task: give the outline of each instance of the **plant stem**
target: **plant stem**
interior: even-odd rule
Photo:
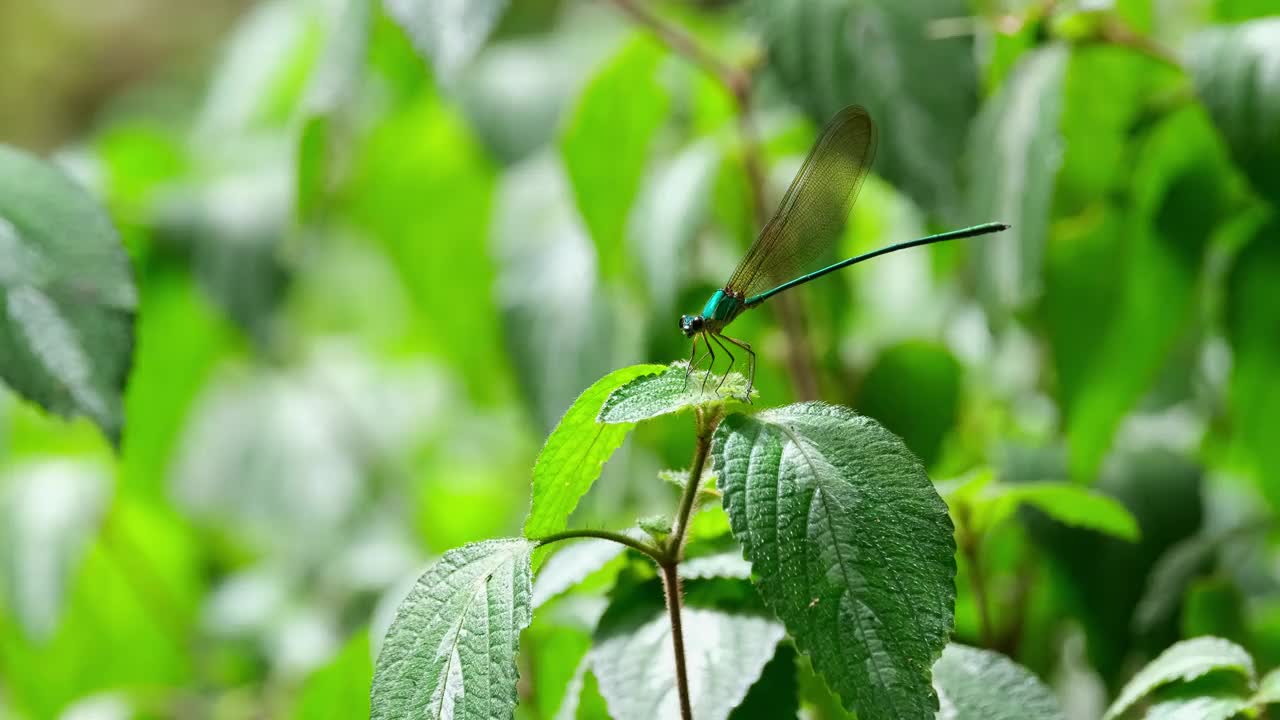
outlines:
[[[708,417],[700,408],[696,412],[697,436],[694,458],[690,470],[689,478],[682,494],[672,533],[665,547],[665,557],[658,562],[662,572],[665,597],[671,624],[677,686],[682,720],[693,720],[688,683],[682,621],[682,592],[678,569],[691,518],[694,512],[703,472],[709,452],[711,436],[717,417]]]
[[[534,542],[539,546],[570,539],[591,538],[609,540],[621,544],[645,554],[660,565],[667,561],[667,555],[658,548],[619,532],[604,530],[581,529],[563,531],[535,539]]]
[[[682,594],[677,562],[661,565],[663,584],[672,630],[673,649],[675,656],[675,668],[679,701],[682,720],[693,720],[687,674],[681,614]]]
[[[748,182],[757,229],[763,228],[769,217],[764,166],[755,131],[752,113],[753,84],[750,70],[724,63],[681,27],[658,16],[637,0],[612,0],[615,4],[638,24],[646,28],[673,52],[702,69],[717,80],[736,101],[744,167]],[[770,303],[787,338],[787,369],[798,399],[809,400],[817,398],[816,364],[803,321],[803,315],[795,297],[782,295]]]

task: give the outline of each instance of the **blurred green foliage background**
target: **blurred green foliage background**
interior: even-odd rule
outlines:
[[[744,316],[733,328],[759,350],[762,406],[813,396],[874,416],[905,439],[939,482],[989,467],[1002,483],[1069,479],[1119,498],[1140,521],[1141,541],[1130,544],[1060,525],[1027,510],[984,543],[992,630],[984,639],[962,560],[956,638],[1000,649],[1053,683],[1071,717],[1095,718],[1131,671],[1177,638],[1212,633],[1243,643],[1266,670],[1280,663],[1280,595],[1274,520],[1280,486],[1280,20],[1274,0],[737,0],[675,0],[644,5],[753,80],[749,112],[721,83],[604,0],[481,0],[465,5],[422,0],[0,1],[0,141],[50,156],[103,200],[123,234],[141,296],[119,454],[88,421],[54,419],[0,387],[0,718],[343,718],[367,715],[371,660],[397,602],[432,556],[469,541],[517,533],[527,507],[529,471],[541,440],[580,391],[616,366],[683,359],[689,349],[675,322],[723,282],[756,230],[749,160],[758,153],[771,211],[824,120],[844,104],[865,104],[880,125],[880,153],[839,252],[843,256],[942,229],[996,220],[1014,225],[1006,234],[893,255],[792,292],[792,301]],[[687,418],[640,427],[578,511],[575,526],[623,527],[671,505],[675,490],[655,472],[685,464],[691,444]],[[568,682],[599,606],[570,597],[525,633],[521,718],[557,717],[540,686]]]

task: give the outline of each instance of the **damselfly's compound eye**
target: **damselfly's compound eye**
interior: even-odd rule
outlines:
[[[685,335],[690,337],[702,330],[703,324],[703,320],[702,316],[698,316],[682,315],[680,319],[680,328]]]

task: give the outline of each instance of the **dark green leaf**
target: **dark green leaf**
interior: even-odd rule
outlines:
[[[1047,240],[1055,180],[1062,161],[1062,140],[1060,126],[1063,98],[1063,85],[1070,54],[1065,46],[1053,45],[1024,54],[999,92],[985,104],[976,121],[968,150],[973,219],[1006,222],[1013,226],[1006,232],[973,243],[980,291],[989,303],[1000,308],[1018,308],[1040,292],[1044,251]]]
[[[1280,163],[1280,89],[1274,79],[1274,69],[1280,61],[1280,19],[1270,17],[1234,26],[1207,29],[1193,37],[1188,54],[1187,64],[1197,89],[1218,128],[1227,140],[1236,161],[1249,177],[1256,189],[1274,205],[1280,206],[1280,176],[1274,170]]]
[[[635,423],[695,407],[738,402],[746,388],[746,378],[738,373],[730,373],[717,391],[721,377],[699,369],[687,375],[688,365],[684,362],[677,362],[656,372],[635,379],[611,393],[600,410],[598,421],[602,423]]]
[[[750,585],[741,581],[717,580],[686,583],[687,596],[682,615],[687,668],[694,716],[700,720],[723,720],[740,704],[771,658],[785,630],[761,608]],[[633,585],[618,593],[598,625],[590,659],[612,717],[618,720],[649,720],[679,717],[670,622],[663,601],[661,585],[656,580]],[[726,672],[725,658],[732,658],[732,672]]]
[[[463,3],[446,0],[387,0],[387,11],[411,38],[417,51],[430,63],[438,76],[448,82],[471,60],[497,25],[509,0],[467,0]]]
[[[961,368],[954,356],[943,345],[920,341],[908,341],[885,349],[865,376],[857,398],[858,411],[875,418],[904,440],[909,448],[929,467],[937,461],[946,435],[955,424],[959,404]]]
[[[799,706],[796,660],[796,652],[789,643],[783,643],[778,646],[774,656],[765,667],[759,679],[754,683],[741,703],[729,716],[729,720],[784,720],[796,718]]]
[[[948,640],[953,620],[955,566],[953,528],[945,506],[921,466],[899,439],[871,420],[839,407],[810,402],[767,411],[751,417],[732,415],[723,422],[713,438],[714,464],[734,533],[754,569],[763,597],[830,685],[864,720],[931,716],[938,708],[930,682],[930,670]]]
[[[1207,636],[1180,642],[1172,646],[1136,674],[1125,686],[1105,714],[1103,720],[1111,720],[1122,715],[1137,702],[1158,688],[1170,683],[1191,681],[1214,672],[1228,672],[1243,676],[1251,685],[1256,681],[1253,660],[1246,651],[1233,643],[1217,638]]]
[[[373,720],[420,718],[439,720],[473,717],[512,718],[517,699],[517,675],[516,658],[520,633],[531,621],[531,542],[521,538],[479,542],[448,552],[420,578],[398,610],[378,658],[371,692]]]
[[[876,171],[898,186],[929,212],[953,220],[958,210],[959,187],[958,170],[970,122],[977,109],[977,81],[972,32],[942,32],[945,25],[972,12],[963,0],[757,0],[752,7],[769,48],[770,69],[778,74],[784,92],[805,109],[819,126],[844,106],[857,103],[866,106],[881,130]]]
[[[93,420],[114,443],[119,444],[122,428],[122,393],[132,358],[134,321],[137,297],[128,260],[109,218],[84,189],[44,161],[0,144],[0,377],[19,393],[59,416],[85,415]]]
[[[1031,672],[1003,655],[992,651],[951,644],[945,650],[933,669],[933,680],[941,708],[937,720],[1063,720],[1064,716],[1052,691]]]
[[[620,445],[633,427],[632,423],[602,424],[596,420],[602,406],[614,391],[637,378],[664,371],[664,366],[638,365],[614,371],[592,385],[573,404],[550,435],[534,466],[531,508],[524,529],[526,536],[536,538],[565,529],[570,514],[598,476],[603,465]]]
[[[665,54],[660,45],[649,37],[638,37],[630,42],[588,82],[577,105],[570,114],[560,141],[560,149],[578,207],[594,243],[602,277],[613,279],[621,277],[628,264],[625,239],[625,228],[648,162],[651,141],[666,116],[668,99],[657,79],[657,70]]]

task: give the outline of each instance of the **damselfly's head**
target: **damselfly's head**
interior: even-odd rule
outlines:
[[[704,329],[704,319],[702,315],[682,315],[680,319],[680,328],[687,337],[693,337]]]

